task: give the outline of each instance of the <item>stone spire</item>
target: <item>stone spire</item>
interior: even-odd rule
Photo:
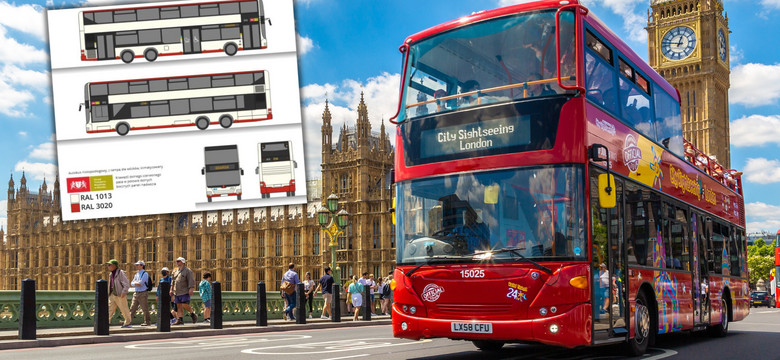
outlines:
[[[357,143],[358,147],[362,146],[367,147],[371,133],[371,126],[369,120],[368,114],[367,107],[364,100],[364,95],[361,90],[361,97],[360,102],[357,108],[358,116],[356,124],[356,130]]]
[[[332,118],[331,113],[329,109],[329,103],[327,99],[326,100],[325,108],[322,116],[323,124],[321,128],[323,161],[326,161],[326,157],[328,157],[332,150],[333,140],[332,142],[333,131],[331,122]]]
[[[60,206],[60,191],[59,186],[60,186],[58,174],[55,179],[53,191],[53,200],[55,208]]]
[[[13,179],[13,175],[11,173],[10,179],[8,183],[8,189],[7,198],[9,202],[10,203],[14,201],[14,193],[15,187],[14,189],[15,184]]]

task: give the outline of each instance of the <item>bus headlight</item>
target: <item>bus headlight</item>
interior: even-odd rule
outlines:
[[[539,312],[541,316],[546,316],[548,312],[546,308],[542,307],[543,308],[540,308]]]
[[[402,322],[401,324],[401,328],[404,332],[405,331],[408,329],[408,326],[406,322]]]
[[[557,324],[551,324],[549,328],[550,333],[555,334],[559,331],[559,328]]]
[[[404,313],[405,312],[408,312],[408,307],[407,305],[403,305],[402,309]]]
[[[415,314],[417,311],[416,307],[415,306],[411,306],[410,311],[411,314]]]

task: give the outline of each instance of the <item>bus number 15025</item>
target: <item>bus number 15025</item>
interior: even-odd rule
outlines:
[[[485,271],[483,270],[462,270],[460,271],[462,278],[484,278],[485,276]]]

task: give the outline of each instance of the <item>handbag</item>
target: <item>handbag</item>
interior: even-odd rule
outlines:
[[[289,282],[290,281],[285,281],[283,282],[282,283],[280,289],[288,295],[292,295],[295,291],[295,285]]]

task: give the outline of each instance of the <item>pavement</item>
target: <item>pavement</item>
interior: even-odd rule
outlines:
[[[372,316],[372,321],[363,321],[353,322],[351,317],[342,316],[342,322],[336,323],[332,322],[328,319],[307,319],[305,324],[298,324],[293,321],[275,320],[268,320],[268,327],[257,327],[255,320],[223,322],[223,329],[211,329],[210,324],[202,322],[171,326],[171,332],[157,332],[156,326],[145,326],[135,325],[131,328],[123,328],[115,324],[109,327],[109,336],[101,336],[95,335],[92,327],[37,329],[36,340],[18,340],[18,330],[0,330],[0,350],[64,346],[152,340],[186,338],[209,336],[279,332],[302,330],[325,329],[379,325],[387,325],[391,323],[390,316]]]

